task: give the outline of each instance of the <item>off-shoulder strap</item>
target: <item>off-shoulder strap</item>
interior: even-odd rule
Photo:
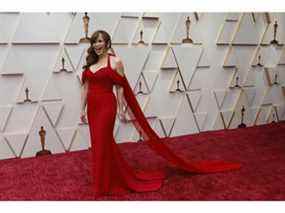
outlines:
[[[108,54],[107,63],[107,67],[110,67],[110,54]]]
[[[107,67],[110,67],[111,69],[110,56],[116,56],[114,54],[110,53],[108,53],[108,56]]]

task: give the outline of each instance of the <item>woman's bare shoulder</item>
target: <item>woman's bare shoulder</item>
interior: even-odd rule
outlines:
[[[113,61],[113,64],[116,65],[118,63],[122,63],[122,59],[118,56],[114,55],[110,55],[111,57],[111,61]]]
[[[124,67],[122,59],[118,56],[111,56],[112,60],[113,58],[113,64],[111,59],[111,67],[121,75],[124,76]]]

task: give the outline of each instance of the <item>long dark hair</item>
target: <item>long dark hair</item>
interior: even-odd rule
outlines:
[[[94,49],[93,45],[99,36],[101,34],[104,40],[107,45],[107,48],[112,49],[111,44],[111,37],[106,31],[102,30],[96,30],[92,35],[90,39],[90,46],[87,50],[88,56],[87,54],[86,61],[86,65],[83,66],[83,69],[89,68],[92,65],[97,63],[99,59],[99,57],[96,53]]]

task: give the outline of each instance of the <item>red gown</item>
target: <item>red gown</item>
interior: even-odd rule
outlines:
[[[130,167],[122,155],[114,139],[113,133],[117,109],[117,102],[116,97],[113,92],[113,86],[116,85],[123,87],[123,101],[125,106],[127,106],[127,112],[133,124],[137,130],[142,135],[144,142],[148,144],[150,148],[165,159],[172,165],[191,173],[209,173],[240,169],[240,163],[235,163],[216,161],[210,161],[194,162],[180,158],[170,149],[163,142],[163,138],[160,138],[151,127],[145,117],[126,77],[122,77],[117,71],[112,69],[110,65],[110,54],[108,54],[108,65],[98,70],[94,73],[88,68],[82,72],[82,83],[88,80],[89,84],[87,96],[87,116],[91,140],[92,162],[92,186],[95,193],[99,195],[110,194],[116,194],[131,191],[142,192],[158,190],[162,185],[165,176],[162,171],[136,171]]]

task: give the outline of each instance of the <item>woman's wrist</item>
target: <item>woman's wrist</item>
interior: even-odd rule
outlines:
[[[123,107],[121,106],[119,106],[119,111],[122,112],[123,112]]]
[[[122,109],[122,105],[119,101],[118,103],[118,109],[121,110]]]

